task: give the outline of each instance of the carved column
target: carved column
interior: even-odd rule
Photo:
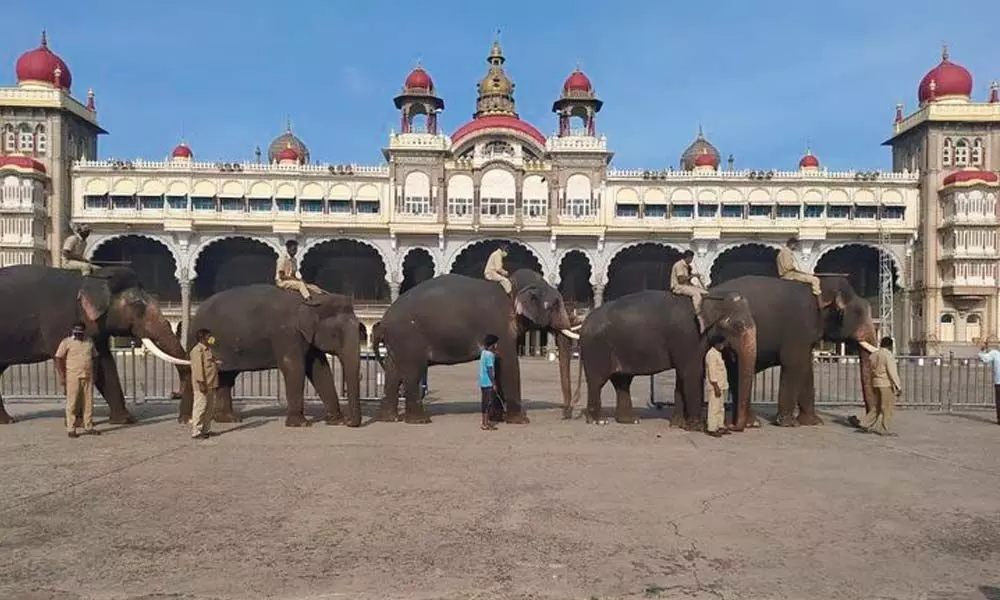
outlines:
[[[395,302],[399,295],[400,289],[400,283],[393,281],[389,282],[390,298],[391,302]]]
[[[603,297],[605,285],[601,284],[595,284],[593,287],[593,298],[594,308],[601,306],[603,302]]]
[[[179,280],[181,296],[181,334],[180,341],[186,350],[187,346],[187,341],[189,338],[191,303],[190,293],[191,291],[191,281],[186,278]]]

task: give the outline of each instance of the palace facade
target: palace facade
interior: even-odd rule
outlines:
[[[488,55],[473,118],[450,134],[439,129],[438,116],[446,107],[426,69],[416,66],[393,101],[400,114],[399,129],[388,137],[382,165],[326,165],[313,160],[306,144],[289,128],[246,163],[203,161],[183,141],[163,160],[109,160],[99,158],[97,110],[92,90],[81,102],[74,97],[69,66],[51,51],[43,35],[42,44],[16,61],[16,86],[0,88],[0,261],[4,264],[58,264],[61,245],[72,223],[89,223],[93,229],[87,251],[94,260],[128,260],[174,318],[185,324],[199,301],[230,286],[273,281],[275,259],[287,238],[299,239],[301,275],[326,289],[352,295],[367,329],[395,297],[423,280],[448,271],[480,276],[488,254],[500,240],[511,243],[510,266],[536,268],[581,310],[643,288],[667,289],[670,266],[688,247],[696,252],[695,266],[709,285],[747,273],[774,274],[775,250],[792,234],[804,240],[799,263],[809,271],[846,273],[904,351],[930,354],[971,352],[980,339],[1000,337],[997,272],[1000,147],[1000,98],[995,84],[985,102],[974,101],[971,74],[945,56],[918,84],[918,104],[908,116],[899,105],[889,140],[894,170],[831,172],[808,150],[797,165],[775,170],[736,170],[700,131],[671,169],[612,169],[612,150],[596,124],[603,106],[590,79],[578,69],[568,76],[553,99],[553,134],[547,135],[517,115],[514,88],[500,44],[495,41]]]

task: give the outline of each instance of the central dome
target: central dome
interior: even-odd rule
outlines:
[[[46,32],[42,31],[40,46],[21,55],[16,62],[15,71],[17,79],[19,85],[28,84],[44,84],[67,90],[71,88],[72,76],[68,65],[48,48]]]
[[[268,159],[270,163],[280,162],[280,154],[288,148],[294,149],[297,153],[297,159],[303,164],[308,164],[310,157],[308,149],[302,140],[297,137],[292,131],[290,122],[288,124],[285,132],[277,137],[270,143],[268,151]]]

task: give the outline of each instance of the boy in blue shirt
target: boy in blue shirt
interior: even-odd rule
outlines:
[[[495,394],[498,390],[495,375],[495,367],[496,347],[499,340],[496,335],[488,334],[483,338],[479,366],[479,383],[481,391],[481,406],[482,420],[481,429],[485,431],[497,429],[490,421],[489,413],[495,399]]]

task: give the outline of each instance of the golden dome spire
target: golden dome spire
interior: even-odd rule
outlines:
[[[517,117],[513,93],[515,87],[513,82],[505,72],[503,66],[505,59],[499,40],[499,28],[487,60],[489,67],[485,76],[477,85],[478,94],[477,107],[474,118],[493,115],[505,115]]]

